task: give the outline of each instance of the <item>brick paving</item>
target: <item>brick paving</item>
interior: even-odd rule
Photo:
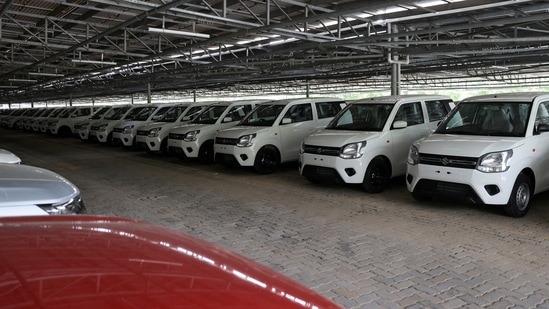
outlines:
[[[135,218],[179,230],[223,246],[259,262],[311,288],[347,308],[549,308],[549,194],[545,193],[535,197],[531,211],[526,217],[518,219],[506,217],[500,209],[445,201],[418,203],[407,192],[402,178],[394,179],[388,191],[375,195],[367,194],[357,186],[331,184],[313,185],[300,176],[294,163],[285,165],[280,172],[270,175],[258,175],[248,169],[228,168],[218,165],[206,165],[163,155],[154,155],[95,144],[84,143],[76,139],[64,139],[15,131],[0,130],[0,146],[18,154],[25,164],[40,166],[58,172],[80,187],[90,213]]]

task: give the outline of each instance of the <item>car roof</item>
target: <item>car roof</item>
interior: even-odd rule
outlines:
[[[314,97],[310,98],[301,98],[287,99],[273,100],[262,103],[265,104],[270,104],[283,105],[304,103],[315,102],[338,102],[345,103],[345,100],[341,99],[342,98],[328,97]]]
[[[47,308],[62,306],[68,308],[213,308],[341,308],[334,303],[274,271],[228,250],[183,233],[143,222],[123,218],[77,215],[10,218],[0,218],[0,248],[0,266],[4,271],[2,285],[4,292],[0,304],[11,308],[23,303],[28,308],[36,307]]]
[[[395,104],[400,101],[426,100],[437,100],[435,99],[444,100],[451,100],[450,96],[440,95],[390,95],[388,96],[381,96],[366,98],[348,102],[350,104],[374,103]]]
[[[505,93],[485,95],[475,96],[467,98],[461,101],[461,103],[465,102],[480,101],[491,101],[489,102],[498,101],[526,101],[531,102],[537,98],[542,97],[549,98],[549,93],[545,92],[518,92],[516,93]]]

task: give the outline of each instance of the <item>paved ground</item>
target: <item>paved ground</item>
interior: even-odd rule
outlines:
[[[358,187],[342,185],[313,185],[299,175],[295,164],[287,164],[279,173],[264,176],[241,168],[228,169],[219,165],[203,165],[196,162],[162,155],[154,155],[95,144],[84,143],[77,139],[66,139],[2,129],[0,133],[0,146],[18,154],[26,164],[44,167],[60,173],[80,187],[90,213],[121,216],[144,220],[186,232],[231,249],[282,273],[332,299],[345,308],[549,308],[549,194],[537,195],[529,215],[520,219],[507,218],[500,209],[443,201],[416,203],[406,190],[403,178],[394,179],[389,190],[377,195],[369,195]]]

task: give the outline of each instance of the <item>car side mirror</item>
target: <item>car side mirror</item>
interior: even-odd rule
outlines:
[[[232,122],[233,121],[231,117],[225,117],[223,120],[224,123],[228,122]]]
[[[185,116],[181,119],[184,121],[190,121],[191,119],[191,117],[189,116]]]
[[[393,123],[393,128],[396,129],[402,129],[407,127],[407,121],[398,120]]]
[[[288,124],[292,123],[292,119],[290,118],[283,118],[281,122],[281,124]]]

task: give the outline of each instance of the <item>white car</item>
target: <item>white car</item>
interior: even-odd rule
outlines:
[[[107,109],[101,109],[95,113],[88,119],[84,120],[80,122],[75,125],[75,129],[77,132],[78,136],[82,141],[86,142],[90,141],[90,131],[92,126],[97,125],[106,119],[110,118],[121,108],[132,105],[114,105],[105,108]]]
[[[164,115],[174,104],[158,103],[160,104],[150,104],[141,110],[136,116],[129,120],[120,122],[113,128],[113,145],[121,145],[125,147],[134,147],[135,145],[137,130],[140,125],[161,119]]]
[[[305,98],[273,101],[259,105],[241,122],[233,128],[220,131],[216,136],[214,149],[216,161],[226,165],[237,164],[241,166],[254,167],[255,171],[262,174],[268,174],[276,171],[282,162],[298,161],[300,144],[304,138],[318,129],[326,126],[345,105],[343,100],[335,98]]]
[[[82,120],[89,118],[98,108],[93,106],[80,106],[78,107],[70,107],[66,109],[55,119],[48,122],[48,133],[62,137],[67,137],[71,136],[76,133],[75,125]]]
[[[48,215],[73,214],[84,213],[86,209],[82,200],[79,189],[65,178],[51,171],[42,168],[18,164],[0,164],[0,217],[31,215]]]
[[[13,153],[9,151],[4,149],[0,149],[0,164],[4,163],[13,164],[19,164],[21,163],[21,159],[16,155]]]
[[[173,106],[164,116],[164,117],[156,122],[139,126],[137,130],[136,141],[137,148],[152,153],[164,151],[163,152],[167,153],[167,147],[168,135],[171,129],[181,125],[192,120],[206,107],[208,103],[184,103]]]
[[[214,159],[214,140],[216,133],[220,130],[234,126],[241,120],[259,103],[265,101],[251,101],[242,101],[215,103],[210,105],[206,108],[193,120],[190,123],[175,127],[170,132],[168,136],[168,150],[170,153],[189,158],[197,158],[204,163],[211,163]]]
[[[111,115],[91,124],[90,126],[89,139],[98,141],[99,143],[113,145],[113,130],[116,125],[124,121],[130,120],[138,114],[147,106],[145,105],[125,105],[125,106],[118,108],[115,113]]]
[[[36,125],[37,129],[38,127],[38,132],[46,134],[47,132],[48,134],[48,124],[53,121],[54,121],[58,118],[61,113],[67,109],[67,107],[57,107],[59,108],[54,108],[54,110],[45,118],[40,120]],[[33,125],[33,129],[34,131],[34,127]]]
[[[300,174],[312,182],[331,181],[353,184],[361,184],[365,191],[372,193],[378,193],[384,190],[392,177],[400,176],[406,174],[406,165],[408,150],[413,142],[432,133],[440,121],[454,106],[452,99],[446,96],[408,95],[404,96],[385,96],[359,100],[351,102],[326,128],[312,134],[304,139],[300,152]]]
[[[406,178],[407,188],[418,201],[437,197],[443,197],[453,199],[464,199],[478,204],[502,206],[506,214],[513,217],[522,217],[528,212],[533,195],[549,189],[549,101],[549,93],[511,93],[503,94],[479,96],[466,99],[459,103],[432,135],[416,142],[410,148]]]

